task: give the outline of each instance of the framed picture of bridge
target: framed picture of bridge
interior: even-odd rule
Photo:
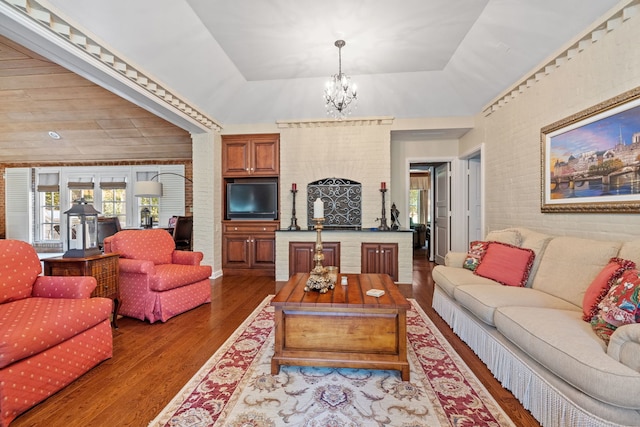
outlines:
[[[541,131],[541,212],[546,213],[564,212],[583,213],[640,213],[640,87],[639,87],[545,127]]]

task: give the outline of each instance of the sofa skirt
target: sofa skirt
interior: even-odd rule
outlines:
[[[482,322],[453,300],[443,291],[436,286],[431,307],[443,318],[456,334],[473,350],[505,388],[511,391],[527,410],[544,426],[581,426],[605,427],[638,426],[640,422],[640,412],[613,406],[592,398],[567,384],[527,355],[505,338],[494,328]]]

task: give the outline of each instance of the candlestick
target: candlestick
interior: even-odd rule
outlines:
[[[321,234],[323,227],[324,218],[314,218],[316,232],[317,232],[314,258],[315,265],[310,274],[304,289],[305,292],[312,290],[315,290],[321,293],[326,293],[331,289],[335,289],[335,282],[333,282],[329,276],[327,268],[322,265],[324,258]],[[321,199],[317,198],[316,203]]]
[[[385,188],[381,188],[380,191],[382,195],[382,217],[378,219],[382,222],[378,228],[381,231],[389,231],[390,229],[388,225],[387,224],[386,214],[385,201],[385,194],[388,190]]]
[[[314,203],[314,218],[324,218],[324,202],[319,198],[317,198]]]
[[[288,230],[300,230],[300,228],[297,224],[296,211],[296,206],[295,202],[297,190],[295,182],[292,186],[292,188],[291,192],[293,197],[291,225],[288,228]]]

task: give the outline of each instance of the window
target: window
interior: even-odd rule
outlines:
[[[6,196],[11,196],[11,207],[20,212],[10,217],[17,219],[10,223],[13,235],[39,244],[38,248],[50,248],[62,249],[67,240],[67,218],[64,213],[77,201],[84,198],[85,202],[92,204],[101,217],[117,216],[123,228],[141,226],[142,210],[146,208],[151,212],[154,226],[166,227],[170,217],[185,215],[185,194],[184,165],[124,165],[117,166],[46,167],[28,168],[8,168],[7,176],[8,188],[20,190]],[[145,198],[134,196],[134,182],[139,181],[147,181],[152,179],[162,182],[164,193],[163,197]],[[172,173],[157,177],[164,172]],[[23,220],[28,216],[29,221]]]
[[[142,212],[146,209],[149,211],[152,218],[152,224],[156,227],[159,223],[159,197],[140,197],[138,205],[138,218],[139,226],[144,226],[143,215],[147,215]],[[150,181],[152,178],[157,176],[157,171],[140,171],[136,173],[136,181]]]
[[[101,212],[102,216],[109,217],[118,217],[121,224],[126,224],[126,189],[114,189],[101,189],[102,207]]]
[[[37,235],[36,240],[41,241],[58,241],[61,239],[60,228],[60,203],[59,180],[59,173],[55,172],[41,173],[37,175],[37,197],[39,209],[37,212],[37,218],[36,225]]]
[[[100,179],[101,216],[108,217],[118,217],[120,224],[127,224],[127,196],[126,192],[127,184],[127,178],[124,176],[116,176],[110,177],[102,175]]]
[[[38,192],[40,209],[39,216],[40,220],[38,230],[39,228],[39,233],[38,240],[45,241],[60,240],[60,195],[59,191],[48,191],[46,192]]]
[[[419,215],[420,209],[420,194],[421,190],[409,190],[409,212],[410,224],[416,224],[420,223]]]

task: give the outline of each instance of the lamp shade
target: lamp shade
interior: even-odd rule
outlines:
[[[162,197],[162,183],[155,181],[137,181],[134,185],[134,195],[137,197]]]

